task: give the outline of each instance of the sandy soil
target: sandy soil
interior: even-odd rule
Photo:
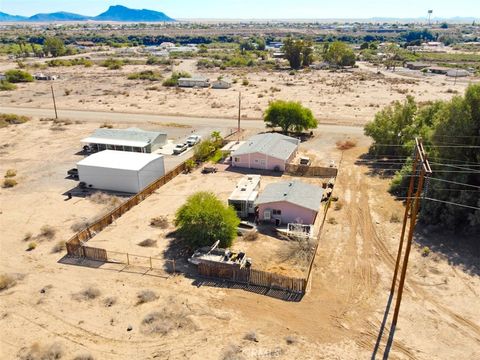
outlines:
[[[253,71],[240,69],[220,71],[196,70],[195,59],[183,61],[174,67],[176,71],[185,70],[193,74],[208,76],[212,81],[221,76],[239,81],[228,90],[164,88],[161,81],[145,81],[127,80],[128,74],[147,69],[160,71],[166,79],[170,74],[171,67],[161,66],[131,65],[125,66],[120,70],[108,70],[104,67],[94,66],[90,68],[76,67],[62,67],[45,69],[44,73],[58,75],[59,79],[53,82],[56,93],[57,106],[60,109],[100,110],[104,111],[153,113],[167,115],[176,115],[236,118],[238,111],[238,92],[242,91],[242,118],[247,119],[259,119],[271,100],[278,99],[300,101],[311,109],[321,122],[354,125],[362,125],[371,120],[376,112],[382,107],[395,100],[403,100],[408,93],[421,101],[426,101],[451,98],[455,93],[462,93],[471,79],[458,79],[455,85],[454,80],[443,75],[434,76],[402,75],[385,71],[378,73],[376,68],[360,63],[360,68],[349,71],[334,73],[325,70],[313,71],[304,71],[291,75],[285,71]],[[50,82],[38,82],[19,85],[17,91],[0,94],[2,102],[7,106],[52,108]],[[241,85],[244,78],[250,82],[248,86]]]
[[[401,224],[390,222],[392,213],[402,214],[404,207],[387,193],[388,180],[368,175],[368,168],[354,164],[357,157],[366,151],[367,139],[358,136],[358,146],[344,153],[335,193],[343,204],[343,208],[329,212],[337,224],[326,223],[315,262],[311,291],[299,302],[292,303],[239,289],[212,287],[185,276],[168,277],[111,264],[101,265],[90,263],[71,265],[62,260],[64,252],[52,253],[52,246],[72,235],[71,225],[83,218],[89,219],[105,212],[107,205],[78,197],[66,202],[63,193],[75,185],[64,177],[66,172],[78,159],[79,140],[100,124],[82,123],[63,126],[66,130],[51,130],[52,124],[35,120],[29,123],[0,129],[0,174],[11,168],[17,168],[19,185],[11,189],[0,189],[0,272],[17,280],[13,286],[0,292],[0,354],[3,359],[27,358],[59,349],[63,352],[62,359],[74,359],[77,355],[88,353],[99,359],[181,359],[253,359],[257,358],[300,359],[363,359],[371,357],[386,306]],[[447,251],[422,257],[419,246],[415,245],[411,257],[406,290],[390,359],[474,359],[480,357],[480,282],[477,257],[470,259],[470,268]],[[163,236],[163,230],[151,230],[147,223],[153,215],[171,214],[178,204],[201,180],[201,174],[195,174],[176,178],[175,193],[164,193],[165,187],[92,241],[121,241],[133,247],[147,235]],[[317,133],[313,140],[302,145],[305,151],[335,155],[334,140],[351,134],[337,129],[330,139],[328,131]],[[226,198],[238,176],[220,172],[221,182],[202,182],[202,187],[214,190]],[[153,290],[158,298],[139,305],[137,295],[144,290]],[[56,231],[52,239],[39,235],[43,225],[51,225]],[[428,96],[452,96],[430,86]],[[373,103],[388,102],[379,92],[379,98],[368,95]],[[387,334],[384,334],[377,356],[382,357]],[[26,251],[29,241],[35,241],[38,246],[33,251]],[[39,95],[32,101],[47,102],[48,95]],[[46,88],[46,84],[37,83],[24,86]],[[24,94],[23,86],[14,97],[21,99]],[[351,116],[344,106],[340,118]],[[24,242],[25,235],[30,232],[33,238]],[[148,126],[139,122],[138,127]]]

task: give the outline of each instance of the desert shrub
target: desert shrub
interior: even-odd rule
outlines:
[[[4,177],[6,178],[15,177],[17,175],[17,171],[14,169],[8,169],[6,172]]]
[[[190,172],[196,167],[196,163],[193,159],[189,159],[185,161],[185,166],[186,172]]]
[[[110,70],[114,70],[121,69],[122,67],[125,63],[123,60],[110,58],[101,63],[100,65],[104,67],[106,67]]]
[[[116,305],[117,299],[114,297],[108,297],[106,298],[105,298],[103,302],[105,306],[106,307],[110,307],[114,305],[115,303]]]
[[[119,206],[122,202],[121,198],[120,198],[116,196],[107,194],[100,192],[96,192],[91,195],[88,198],[90,201],[97,204],[106,205],[110,208],[113,208]]]
[[[25,71],[19,70],[10,70],[5,72],[6,81],[10,83],[15,83],[32,82],[34,79],[32,75]]]
[[[285,340],[288,345],[296,344],[298,341],[298,339],[296,337],[289,335],[285,337]]]
[[[422,248],[422,255],[423,257],[427,257],[430,253],[430,248],[427,246],[426,246]]]
[[[0,291],[2,291],[12,287],[16,284],[16,281],[14,277],[10,275],[6,274],[0,274]]]
[[[27,249],[27,251],[31,251],[35,249],[37,247],[37,243],[32,241],[32,242],[29,243]]]
[[[243,239],[246,241],[253,241],[257,240],[259,235],[258,232],[259,231],[254,230],[247,232],[243,237]]]
[[[247,79],[243,79],[242,82],[243,87],[244,86],[248,86],[249,84],[249,80]]]
[[[137,302],[136,304],[138,305],[154,301],[159,298],[158,297],[156,293],[150,290],[143,290],[137,294]]]
[[[165,335],[175,330],[180,329],[186,330],[195,326],[190,319],[185,311],[181,310],[177,310],[166,307],[159,311],[152,312],[146,315],[142,321],[141,325],[142,327],[142,332],[146,334],[158,334]]]
[[[0,114],[0,128],[5,127],[9,125],[21,124],[26,122],[30,120],[30,118],[25,116],[22,116],[14,114]]]
[[[147,70],[143,71],[129,74],[128,77],[129,80],[143,80],[156,81],[160,80],[163,76],[159,73],[151,70]]]
[[[244,339],[247,340],[255,342],[259,342],[257,334],[255,331],[251,331],[246,334],[245,333]]]
[[[87,220],[79,220],[71,225],[71,227],[70,227],[73,232],[78,232],[84,229],[90,225],[90,222]]]
[[[15,90],[17,86],[5,80],[0,80],[0,91],[8,91]]]
[[[168,228],[169,227],[169,223],[168,218],[167,216],[157,216],[159,217],[155,217],[150,220],[150,226],[159,228],[164,229]]]
[[[113,128],[113,124],[111,124],[106,122],[104,123],[101,125],[100,124],[100,128],[106,128],[111,129]]]
[[[172,61],[171,60],[167,58],[163,58],[152,56],[151,56],[147,59],[146,64],[149,65],[171,65],[172,63]]]
[[[101,293],[99,289],[94,287],[90,286],[80,292],[73,295],[73,298],[80,301],[81,300],[92,300],[100,296]]]
[[[137,244],[138,246],[145,247],[156,247],[157,245],[157,240],[149,239],[145,239]]]
[[[338,224],[338,223],[334,217],[330,217],[327,221],[329,224],[334,225]]]
[[[11,188],[17,185],[18,184],[16,180],[12,178],[5,178],[3,182],[3,188]]]
[[[221,359],[224,360],[244,360],[247,359],[243,356],[241,347],[237,345],[231,345],[227,347],[227,348],[223,350]]]
[[[65,96],[69,96],[71,94],[72,90],[70,89],[64,89],[64,94]]]
[[[352,148],[356,146],[356,141],[352,140],[345,140],[341,141],[337,141],[336,143],[337,149],[342,150],[347,150]]]
[[[394,213],[392,213],[390,218],[390,222],[393,223],[398,223],[402,220],[400,220],[400,216],[398,214]]]
[[[37,343],[33,343],[29,348],[21,348],[18,358],[21,360],[58,360],[63,358],[64,352],[62,345],[59,343],[54,343],[48,346],[42,346]]]
[[[178,79],[183,78],[191,78],[191,74],[190,74],[187,72],[181,71],[183,72],[173,72],[170,78],[168,78],[164,81],[162,85],[166,87],[170,87],[177,86],[178,84]]]
[[[23,241],[27,241],[31,239],[33,235],[31,232],[28,232],[24,235],[23,240]]]
[[[52,253],[56,253],[64,251],[66,248],[66,242],[64,241],[59,241],[54,245],[52,249]]]
[[[47,239],[52,239],[54,238],[56,233],[56,229],[49,225],[45,225],[41,227],[39,236],[43,237]]]

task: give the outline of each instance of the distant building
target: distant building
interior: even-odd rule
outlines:
[[[80,182],[84,182],[88,188],[129,193],[137,193],[165,174],[164,159],[162,155],[105,150],[89,156],[77,163],[78,174]]]
[[[228,89],[232,86],[231,82],[224,80],[219,80],[212,82],[212,88],[215,89]]]
[[[210,83],[208,78],[204,77],[196,76],[198,77],[186,78],[182,78],[178,79],[178,86],[183,87],[209,87]]]
[[[119,129],[108,129],[102,128],[96,130],[91,136],[81,140],[82,143],[89,146],[93,151],[112,150],[145,153],[150,153],[157,150],[167,143],[167,134],[162,132],[146,131],[137,128]]]
[[[441,74],[445,75],[450,69],[451,68],[436,66],[431,66],[433,67],[429,67],[428,71],[431,73],[436,74]]]
[[[405,67],[412,70],[422,70],[429,67],[430,65],[425,63],[419,62],[407,62],[406,64],[405,62]]]
[[[35,73],[33,77],[37,80],[46,81],[52,80],[56,80],[57,78],[57,76],[53,75],[48,75],[41,73],[37,73],[36,75]]]
[[[313,185],[298,181],[283,182],[268,184],[258,197],[255,203],[258,207],[260,221],[271,222],[278,226],[282,224],[295,223],[310,225],[315,223],[316,217],[320,208],[323,195],[323,191],[322,187]]]
[[[287,163],[293,159],[297,152],[300,141],[298,139],[275,133],[265,133],[256,135],[250,138],[241,146],[231,153],[233,167],[238,167],[269,170],[284,171]]]
[[[470,74],[467,70],[459,69],[452,69],[448,71],[446,75],[449,77],[466,77],[470,75]]]
[[[236,186],[235,190],[233,191],[228,199],[228,204],[233,207],[236,211],[238,216],[242,218],[246,218],[249,214],[254,214],[255,206],[255,201],[257,200],[261,177],[260,175],[247,175],[241,179]]]

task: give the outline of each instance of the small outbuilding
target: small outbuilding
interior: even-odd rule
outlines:
[[[37,80],[44,81],[56,80],[57,78],[57,76],[53,75],[49,75],[41,73],[36,73],[38,74],[34,74],[34,78]]]
[[[129,193],[137,193],[157,179],[165,175],[164,160],[163,156],[155,154],[147,154],[119,151],[105,150],[89,156],[77,163],[78,174],[80,182],[82,182],[89,188]]]
[[[261,221],[275,223],[276,227],[282,224],[294,223],[309,225],[314,225],[321,203],[324,189],[322,187],[313,185],[298,181],[292,181],[290,182],[281,182],[268,184],[260,194],[256,202],[258,207],[259,219]]]
[[[212,82],[212,88],[215,89],[228,89],[232,86],[231,82],[224,80],[219,80]]]
[[[257,200],[261,177],[260,175],[245,175],[238,183],[228,199],[228,204],[236,210],[237,214],[240,218],[247,218],[250,214],[254,214],[255,210],[255,201]]]
[[[406,62],[405,65],[406,68],[413,70],[422,70],[429,67],[430,65],[425,63],[419,62]]]
[[[453,70],[449,70],[446,74],[446,76],[451,77],[466,77],[470,75],[470,74],[467,70],[461,69],[451,69]]]
[[[82,143],[90,147],[92,151],[112,150],[145,153],[150,153],[157,150],[167,143],[167,134],[163,132],[147,131],[138,128],[118,129],[112,129],[102,128],[96,130],[91,136],[81,140]]]
[[[250,138],[236,150],[231,153],[232,159],[231,163],[233,167],[241,167],[246,168],[280,171],[285,171],[286,164],[292,160],[296,155],[300,141],[298,139],[275,133],[265,133],[256,135]]]
[[[208,78],[204,77],[196,76],[198,77],[186,78],[179,78],[178,81],[178,86],[181,87],[201,87],[205,88],[210,86],[210,83]]]

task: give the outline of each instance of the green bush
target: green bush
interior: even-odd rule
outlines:
[[[264,121],[265,121],[267,127],[272,128],[280,127],[285,132],[292,131],[303,131],[308,129],[317,128],[318,123],[310,109],[302,106],[300,102],[286,101],[279,100],[277,101],[271,102],[265,113]]]
[[[30,118],[25,116],[22,116],[14,114],[0,114],[0,128],[5,127],[9,125],[21,124],[26,122],[30,120]]]
[[[10,91],[16,89],[16,87],[15,85],[11,83],[6,80],[0,80],[0,91]]]
[[[129,80],[145,80],[156,81],[161,79],[163,77],[157,72],[155,72],[151,70],[146,70],[140,72],[129,74],[128,77]]]
[[[7,82],[12,83],[32,82],[34,79],[32,75],[25,71],[19,70],[10,70],[5,72],[6,80]]]
[[[122,67],[125,63],[123,60],[110,58],[101,63],[101,66],[106,67],[110,70],[114,70],[121,69]]]
[[[146,64],[149,65],[171,65],[172,63],[173,62],[169,59],[161,57],[163,58],[160,58],[155,56],[151,56],[147,59]]]
[[[188,198],[186,203],[177,211],[175,221],[175,226],[177,226],[178,233],[185,241],[192,248],[211,245],[219,239],[221,247],[227,247],[231,246],[237,233],[237,228],[240,222],[234,209],[227,206],[212,193],[206,192],[198,192]]]
[[[162,85],[167,87],[171,87],[179,85],[178,84],[178,79],[183,78],[191,78],[191,74],[187,73],[189,72],[181,71],[183,72],[173,72],[170,78],[166,79],[163,83]]]

